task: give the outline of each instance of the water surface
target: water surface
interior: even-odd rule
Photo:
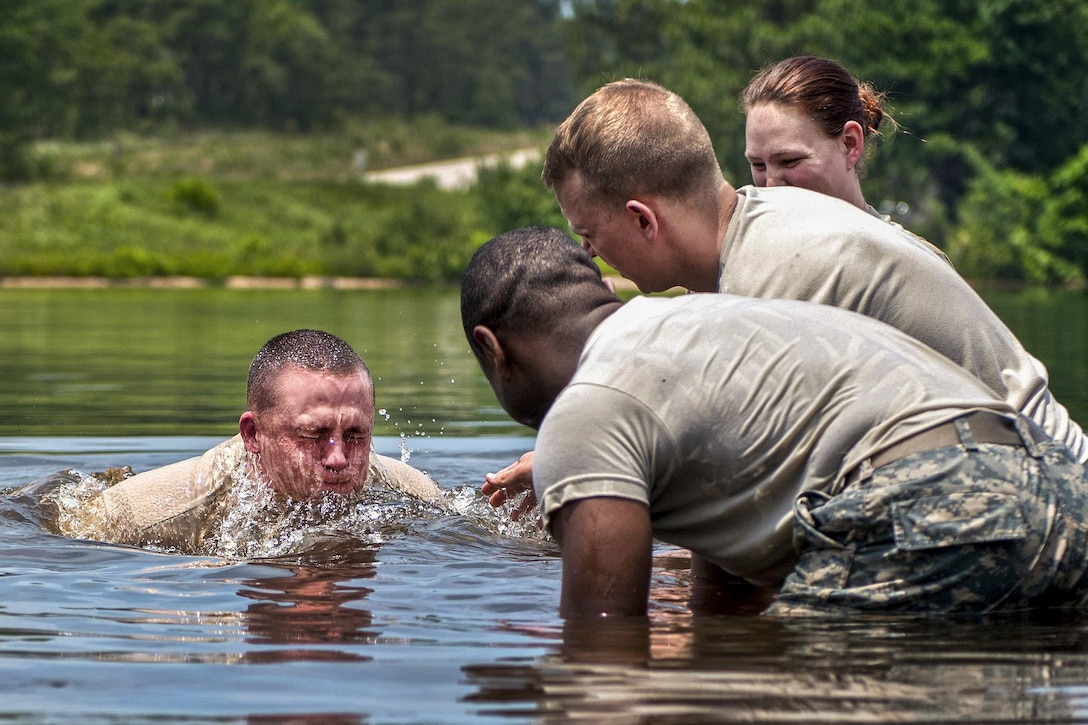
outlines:
[[[482,476],[532,447],[530,432],[506,420],[464,344],[455,290],[336,291],[132,290],[0,290],[0,717],[3,722],[334,722],[355,723],[609,722],[622,723],[769,722],[1088,722],[1088,618],[1066,614],[983,621],[876,619],[823,621],[777,620],[754,615],[750,601],[721,598],[692,606],[684,552],[658,546],[649,619],[566,626],[557,616],[560,567],[555,548],[530,527],[514,525],[485,505],[477,492]],[[122,464],[139,471],[194,455],[233,433],[244,402],[244,373],[254,352],[270,336],[295,327],[318,327],[342,336],[364,353],[378,381],[378,449],[430,472],[446,492],[452,512],[396,511],[394,504],[376,503],[379,523],[363,536],[330,536],[287,553],[243,559],[183,556],[58,537],[41,524],[36,488]],[[1085,299],[1065,292],[991,295],[993,305],[1051,370],[1058,398],[1085,420]]]

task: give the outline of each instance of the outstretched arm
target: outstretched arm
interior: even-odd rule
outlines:
[[[560,614],[565,617],[613,615],[642,616],[646,614],[652,563],[652,529],[648,507],[644,503],[616,497],[593,497],[574,501],[561,507],[552,517],[552,533],[561,546],[563,569]]]
[[[485,474],[485,481],[480,491],[489,498],[490,505],[497,508],[526,492],[525,497],[510,514],[511,519],[516,521],[525,513],[535,508],[537,501],[533,488],[532,466],[534,453],[531,451],[524,454],[514,463],[496,473]]]

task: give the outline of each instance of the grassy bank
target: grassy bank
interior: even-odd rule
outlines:
[[[239,275],[279,277],[329,276],[432,280],[456,279],[476,244],[516,223],[561,222],[549,193],[540,186],[537,170],[498,168],[484,175],[477,187],[466,191],[443,191],[426,182],[408,188],[363,183],[357,153],[364,149],[368,170],[543,145],[551,137],[548,129],[502,133],[442,125],[424,120],[415,124],[393,123],[361,125],[332,133],[301,136],[250,132],[199,132],[153,138],[121,137],[94,144],[43,144],[35,150],[42,180],[0,189],[0,276],[88,276],[114,278],[181,276],[218,280]]]

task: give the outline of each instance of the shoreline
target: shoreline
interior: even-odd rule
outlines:
[[[297,278],[271,277],[231,276],[219,279],[177,276],[123,278],[59,276],[21,276],[17,277],[0,277],[0,289],[96,289],[129,288],[194,289],[218,288],[243,289],[391,289],[414,286],[410,281],[394,279],[312,276]]]
[[[314,275],[298,278],[231,275],[223,278],[206,278],[178,276],[119,278],[66,276],[18,276],[0,277],[0,289],[120,289],[129,288],[152,289],[201,289],[218,288],[243,290],[247,289],[264,290],[274,289],[291,290],[376,290],[409,288],[427,285],[455,285],[454,282],[423,282],[399,279],[343,277]],[[980,291],[1014,292],[1033,288],[1023,282],[1003,280],[967,280],[972,287]],[[605,279],[613,282],[617,292],[639,293],[637,285],[620,275],[605,275]],[[1041,288],[1085,291],[1085,285],[1066,285]],[[674,288],[663,294],[672,295],[683,293],[682,288]]]
[[[250,289],[316,290],[325,289],[348,290],[376,290],[409,288],[424,284],[408,280],[393,279],[320,276],[307,276],[298,278],[241,276],[230,276],[219,279],[177,276],[120,278],[63,276],[13,276],[0,278],[0,289],[120,289],[129,288],[152,289],[200,289],[217,288],[245,290]],[[610,275],[605,278],[613,281],[618,291],[638,291],[635,285],[623,277]],[[454,284],[448,282],[427,284]]]

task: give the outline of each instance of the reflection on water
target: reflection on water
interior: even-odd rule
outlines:
[[[373,590],[359,582],[376,576],[377,547],[355,549],[352,563],[322,566],[302,564],[284,567],[283,575],[244,580],[238,597],[253,600],[239,619],[247,634],[247,642],[275,646],[269,649],[264,649],[249,662],[322,661],[369,661],[370,657],[355,651],[357,645],[373,645],[381,634],[372,628],[373,616],[363,601]],[[323,645],[348,645],[331,647]]]
[[[455,289],[381,292],[297,291],[0,291],[0,539],[0,721],[17,723],[222,722],[420,723],[973,722],[1088,722],[1088,617],[1059,613],[978,621],[904,619],[778,620],[756,615],[763,603],[743,588],[692,592],[686,552],[661,546],[655,551],[651,611],[646,619],[565,623],[557,617],[561,568],[556,548],[531,523],[512,524],[477,494],[482,478],[532,447],[533,440],[502,414],[462,339]],[[58,510],[41,504],[45,489],[80,497],[89,473],[127,464],[139,472],[200,453],[234,432],[244,393],[244,372],[254,351],[273,334],[297,327],[325,328],[362,348],[378,379],[379,453],[398,457],[402,447],[444,488],[450,511],[413,507],[379,496],[340,513],[335,524],[303,518],[238,520],[231,545],[180,556],[55,536],[47,525]],[[1084,296],[1064,293],[997,295],[994,307],[1050,369],[1055,391],[1081,421],[1088,417],[1085,380],[1088,350]]]
[[[245,720],[337,722],[801,722],[1088,722],[1088,617],[1063,612],[977,621],[872,617],[832,620],[776,619],[755,615],[760,605],[743,588],[692,603],[687,553],[660,545],[655,553],[649,617],[564,623],[555,616],[561,571],[556,549],[533,528],[507,528],[469,483],[532,443],[526,438],[481,437],[430,441],[413,459],[442,482],[455,513],[404,511],[380,536],[315,535],[306,549],[245,559],[173,555],[57,537],[44,530],[35,486],[19,482],[28,471],[67,461],[64,441],[18,441],[23,454],[0,459],[0,719],[15,722],[239,722]],[[118,461],[118,453],[81,442],[92,471]],[[122,461],[142,470],[153,454],[127,454]],[[372,502],[389,512],[396,504],[385,500]],[[379,449],[398,444],[390,438],[378,440]],[[167,449],[177,442],[156,438]]]
[[[1088,387],[1083,382],[1088,379],[1088,294],[1072,291],[1036,289],[1017,292],[984,292],[983,297],[1019,338],[1027,350],[1043,362],[1048,369],[1051,388],[1056,398],[1067,407],[1075,421],[1088,425]]]
[[[1074,620],[970,622],[872,619],[825,621],[718,616],[693,618],[685,625],[648,622],[600,621],[586,627],[567,627],[560,650],[532,663],[491,663],[466,666],[466,673],[478,688],[473,701],[492,704],[506,712],[541,712],[589,722],[862,722],[1085,722],[1088,673],[1088,633],[1084,616]]]

